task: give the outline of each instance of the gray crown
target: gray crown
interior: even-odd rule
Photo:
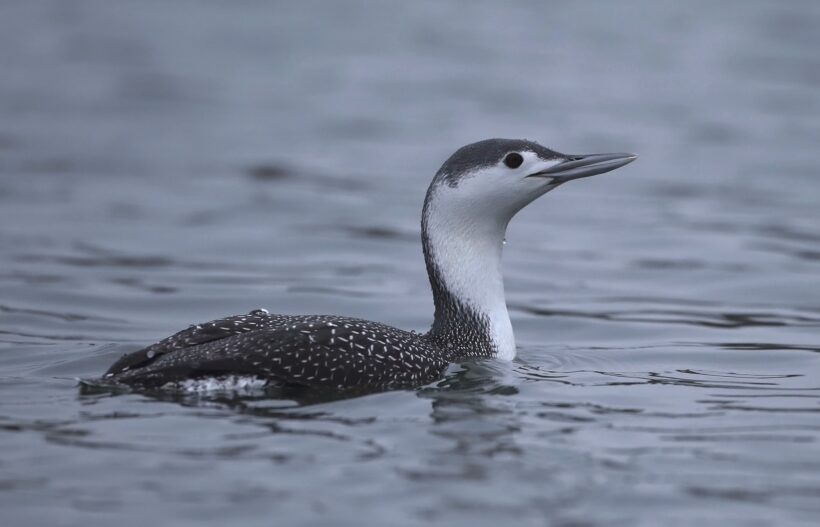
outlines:
[[[495,138],[472,143],[460,148],[447,159],[437,173],[435,179],[446,183],[451,186],[457,186],[459,179],[465,174],[473,170],[496,165],[507,153],[514,152],[530,151],[535,153],[544,160],[563,159],[568,156],[549,149],[537,143],[528,140]]]

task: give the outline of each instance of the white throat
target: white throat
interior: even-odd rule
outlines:
[[[500,359],[512,360],[516,353],[515,339],[506,304],[501,267],[503,243],[507,224],[511,216],[501,211],[494,211],[479,200],[471,200],[463,187],[456,189],[440,183],[429,199],[425,220],[429,249],[447,290],[460,302],[488,320],[490,337]]]

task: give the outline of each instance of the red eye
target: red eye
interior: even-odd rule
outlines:
[[[523,157],[519,154],[514,152],[506,155],[504,159],[504,164],[508,167],[512,169],[518,168],[523,162]]]

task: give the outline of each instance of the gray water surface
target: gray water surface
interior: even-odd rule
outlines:
[[[23,0],[0,2],[0,507],[4,525],[626,525],[816,525],[820,512],[820,8],[818,2],[419,2],[405,3]],[[278,313],[345,313],[424,332],[433,312],[419,242],[420,203],[433,172],[457,146],[494,136],[531,138],[567,154],[634,150],[641,158],[617,172],[568,184],[535,203],[512,221],[505,251],[505,281],[520,353],[515,362],[489,361],[454,365],[442,381],[422,388],[340,400],[284,400],[253,392],[181,396],[82,394],[75,378],[99,376],[117,357],[194,323],[263,307]]]

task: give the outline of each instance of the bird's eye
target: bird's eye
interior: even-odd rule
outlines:
[[[503,160],[505,165],[509,168],[514,169],[519,167],[523,162],[523,157],[518,153],[513,152],[506,155]]]

